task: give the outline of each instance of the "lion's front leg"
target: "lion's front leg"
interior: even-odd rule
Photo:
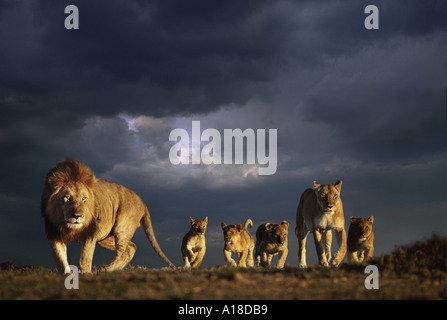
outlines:
[[[82,273],[91,273],[93,256],[96,244],[96,240],[94,239],[87,239],[83,244],[82,250],[81,252],[79,265],[80,269],[79,271]]]
[[[335,229],[337,242],[339,246],[339,249],[334,258],[331,264],[333,266],[338,266],[342,261],[346,253],[346,246],[347,248],[346,239],[346,233],[344,228],[338,228],[340,229]]]
[[[270,266],[268,264],[268,256],[264,249],[262,252],[261,261],[261,265],[262,267],[266,267]]]
[[[328,262],[331,260],[331,255],[332,237],[332,230],[325,230],[323,234],[325,246],[325,250],[326,258]]]
[[[56,265],[58,272],[63,274],[66,270],[70,270],[69,267],[67,256],[67,248],[66,243],[54,240],[49,240],[50,247],[54,258],[56,263]]]
[[[240,254],[239,258],[238,267],[243,268],[247,267],[246,266],[246,262],[248,255],[248,250],[243,250]]]
[[[253,250],[254,249],[250,249],[248,250],[247,265],[249,267],[254,267]]]
[[[227,264],[228,265],[234,267],[238,266],[237,265],[234,259],[231,258],[231,252],[232,254],[231,250],[227,250],[225,248],[223,252],[224,254],[224,258]]]
[[[358,262],[360,262],[360,263],[364,261],[365,255],[365,250],[363,249],[362,248],[359,252]]]
[[[206,249],[204,248],[200,248],[198,252],[196,253],[193,261],[191,267],[194,268],[199,268],[201,264],[206,251]]]
[[[356,251],[351,251],[349,249],[347,253],[348,263],[356,263],[360,262],[358,260],[357,254],[359,253]]]
[[[267,263],[266,267],[270,267],[269,268],[271,267],[271,262],[274,255],[275,254],[269,254],[271,253],[267,254]]]
[[[299,267],[301,268],[305,268],[307,267],[306,258],[306,247],[305,249],[307,237],[309,232],[307,229],[303,231],[303,230],[298,229],[298,226],[296,229],[296,234],[298,238],[298,244],[299,248],[298,255]]]
[[[256,248],[255,255],[255,261],[258,267],[261,266],[261,254],[258,248]]]
[[[316,248],[317,254],[319,261],[320,265],[324,266],[328,266],[328,264],[325,253],[325,249],[324,242],[322,238],[322,232],[316,229],[314,231],[314,240]]]
[[[286,247],[284,250],[280,252],[280,256],[278,261],[277,268],[283,268],[285,264],[286,259],[288,254],[288,250]]]
[[[365,262],[369,260],[373,257],[374,249],[375,248],[371,247],[366,249],[365,250],[364,254],[366,255],[364,259],[363,258],[363,262]]]
[[[191,269],[191,266],[189,257],[186,255],[184,255],[183,258],[184,265],[183,268],[187,269]]]
[[[196,254],[192,251],[192,247],[187,245],[183,251],[183,254],[184,268],[189,269],[191,268],[191,263],[194,261]]]

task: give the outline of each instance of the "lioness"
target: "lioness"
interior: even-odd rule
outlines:
[[[335,229],[339,250],[330,264],[337,267],[343,259],[346,253],[346,238],[345,225],[342,201],[340,197],[340,193],[342,181],[338,181],[333,185],[327,184],[321,185],[315,181],[313,182],[314,188],[306,189],[301,196],[297,211],[295,232],[298,238],[299,250],[299,254],[298,258],[300,267],[306,267],[306,252],[305,247],[307,235],[311,230],[314,234],[314,239],[319,263],[324,266],[329,266],[328,262],[331,258],[332,233],[331,229]]]
[[[270,267],[272,258],[275,254],[280,254],[280,256],[277,264],[277,268],[283,268],[288,254],[288,231],[289,223],[284,221],[280,224],[265,223],[259,226],[256,232],[256,237],[255,258],[258,266],[262,265],[264,267]]]
[[[204,235],[207,227],[208,217],[204,219],[194,219],[190,217],[190,229],[188,233],[183,237],[181,249],[184,263],[184,268],[188,269],[193,268],[199,268],[205,254],[206,250],[206,243]]]
[[[374,242],[374,233],[372,230],[372,228],[374,217],[372,216],[367,219],[361,218],[356,218],[352,216],[350,218],[351,223],[348,232],[347,244],[348,256],[348,262],[360,262],[358,263],[365,262],[372,258],[374,251],[373,240]],[[359,256],[357,255],[359,252]]]
[[[241,224],[231,225],[226,225],[225,223],[221,223],[222,231],[223,229],[225,243],[224,248],[224,257],[227,264],[234,267],[238,266],[239,267],[253,267],[254,265],[253,256],[254,242],[253,238],[247,229],[248,225],[253,226],[251,219],[247,219],[243,227]],[[239,261],[237,265],[235,261],[231,257],[232,251],[236,252]]]
[[[59,272],[69,272],[70,268],[67,259],[67,243],[73,241],[80,242],[82,246],[79,264],[80,272],[91,273],[92,260],[96,243],[110,250],[116,250],[116,255],[112,262],[100,268],[100,270],[111,271],[123,269],[132,259],[136,250],[136,245],[130,241],[141,222],[147,237],[157,254],[171,267],[175,267],[163,253],[155,237],[148,209],[137,194],[121,185],[102,179],[97,179],[91,169],[85,164],[73,159],[67,159],[56,164],[46,175],[41,198],[41,214],[45,223],[45,231]]]

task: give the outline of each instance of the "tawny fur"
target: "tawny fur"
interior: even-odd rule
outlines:
[[[190,217],[190,229],[188,233],[183,237],[181,249],[182,253],[182,257],[184,262],[184,268],[188,269],[192,268],[197,270],[201,264],[206,251],[205,231],[207,227],[208,217],[204,219],[194,219]]]
[[[45,222],[45,230],[58,270],[62,272],[69,270],[67,256],[67,243],[73,241],[80,242],[82,245],[79,266],[81,272],[91,272],[93,255],[96,243],[110,250],[116,250],[116,255],[112,262],[100,268],[100,270],[111,271],[123,269],[132,259],[136,249],[136,245],[130,241],[141,222],[148,239],[156,252],[170,267],[175,267],[163,253],[155,237],[148,209],[137,194],[121,185],[102,179],[97,179],[91,169],[82,162],[72,159],[67,159],[58,163],[47,173],[41,197],[41,214]]]
[[[299,251],[298,258],[300,267],[306,267],[306,250],[305,248],[307,235],[312,231],[314,234],[314,240],[320,265],[324,266],[328,266],[329,262],[334,266],[338,266],[342,261],[346,253],[346,238],[344,214],[342,201],[340,195],[342,181],[338,181],[333,185],[327,184],[321,185],[314,181],[314,188],[310,188],[304,191],[301,196],[297,211],[295,232],[298,238]],[[333,260],[331,262],[332,229],[334,230],[339,247],[340,247]]]
[[[279,259],[277,264],[277,268],[283,268],[288,254],[288,231],[289,223],[283,220],[281,224],[265,223],[259,226],[256,232],[256,236],[255,259],[258,266],[269,267],[271,266],[271,261],[273,256],[279,254]]]
[[[361,218],[356,218],[352,216],[350,218],[351,223],[348,232],[347,244],[348,258],[348,263],[360,263],[365,262],[372,258],[374,251],[373,240],[374,242],[374,233],[372,229],[374,219],[373,215],[367,219]]]
[[[254,242],[253,238],[247,229],[248,225],[253,226],[251,219],[247,219],[243,227],[241,224],[231,225],[226,225],[225,223],[221,223],[222,231],[223,229],[225,243],[224,248],[224,257],[227,265],[235,267],[254,267],[253,253],[254,247]],[[236,253],[238,257],[238,263],[236,264],[235,260],[231,258],[232,251]]]

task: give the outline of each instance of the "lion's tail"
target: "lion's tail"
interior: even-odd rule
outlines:
[[[253,224],[251,219],[247,219],[244,225],[244,228],[247,229],[248,225],[251,227],[253,227]]]
[[[146,212],[143,216],[141,221],[145,232],[148,239],[155,251],[171,268],[175,268],[175,266],[166,256],[161,249],[155,237],[154,231],[152,225],[149,212],[147,208],[146,207]]]

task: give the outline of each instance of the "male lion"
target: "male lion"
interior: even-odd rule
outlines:
[[[372,230],[372,228],[374,217],[372,216],[367,219],[361,218],[356,218],[352,216],[350,218],[351,223],[348,230],[347,246],[348,256],[348,262],[352,263],[353,262],[365,262],[372,258],[374,251],[373,240],[374,242],[374,233]],[[359,252],[359,256],[357,255]]]
[[[289,223],[284,221],[280,224],[265,223],[259,226],[256,232],[256,237],[255,258],[258,265],[262,265],[264,267],[270,267],[272,258],[275,254],[280,254],[280,256],[277,264],[277,268],[283,268],[288,254],[288,231]]]
[[[226,225],[225,223],[221,223],[222,231],[223,229],[225,243],[224,250],[224,257],[227,264],[234,267],[238,266],[244,268],[248,266],[253,268],[254,264],[253,257],[254,242],[253,238],[247,229],[247,225],[253,226],[251,219],[247,219],[243,227],[241,224],[231,225]],[[231,257],[232,251],[236,252],[239,260],[238,265]]]
[[[130,241],[141,221],[147,237],[157,254],[171,267],[175,267],[163,253],[155,237],[148,209],[137,194],[121,185],[102,179],[97,179],[91,169],[85,164],[73,159],[67,159],[58,163],[47,173],[41,197],[41,214],[45,222],[45,231],[59,272],[68,272],[69,268],[67,257],[67,243],[71,241],[81,242],[82,246],[79,265],[81,272],[90,273],[92,266],[92,260],[96,243],[110,250],[116,250],[116,255],[112,262],[100,269],[106,271],[122,270],[132,259],[136,250],[136,245]]]
[[[314,188],[306,189],[301,196],[297,211],[295,232],[298,238],[299,250],[299,254],[298,258],[300,267],[306,267],[306,252],[305,247],[307,235],[311,230],[314,234],[314,239],[319,263],[324,266],[329,266],[328,262],[331,258],[332,229],[336,230],[336,238],[339,246],[339,250],[330,264],[337,267],[343,259],[346,253],[346,238],[345,225],[342,201],[340,197],[340,193],[342,181],[338,181],[333,185],[328,184],[320,185],[315,181],[313,182]]]
[[[184,268],[188,269],[195,268],[199,268],[201,264],[206,251],[205,231],[207,227],[208,217],[204,219],[194,219],[190,217],[190,229],[188,233],[183,237],[181,248],[182,256],[184,263]]]

